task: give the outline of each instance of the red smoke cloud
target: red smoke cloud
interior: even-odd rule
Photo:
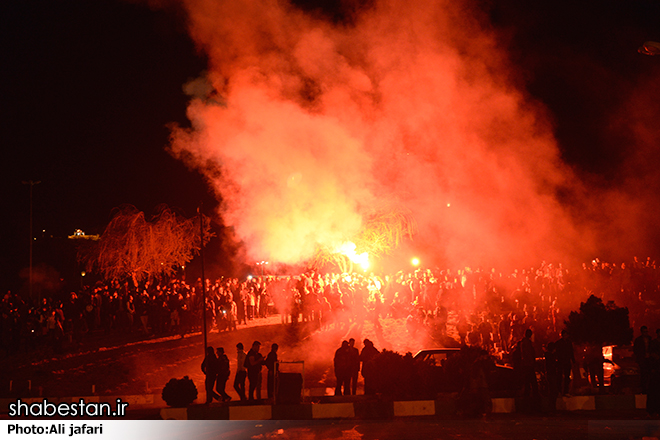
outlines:
[[[253,258],[296,264],[310,257],[318,244],[332,246],[351,239],[360,229],[364,215],[374,210],[394,208],[410,211],[417,224],[416,242],[437,262],[463,264],[536,264],[537,260],[579,255],[593,247],[591,237],[578,229],[556,195],[572,191],[578,180],[562,162],[543,108],[528,98],[515,83],[504,52],[497,47],[495,35],[457,1],[379,1],[352,17],[349,23],[334,24],[276,0],[184,1],[192,38],[209,57],[208,76],[186,86],[193,96],[187,112],[193,128],[174,128],[171,151],[205,173],[222,203],[220,215],[225,223],[233,227]]]

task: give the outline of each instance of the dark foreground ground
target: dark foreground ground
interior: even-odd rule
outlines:
[[[381,420],[361,419],[309,420],[207,420],[160,421],[155,424],[165,429],[159,439],[252,439],[256,440],[321,439],[360,439],[373,440],[398,439],[641,439],[660,438],[660,420],[649,420],[643,410],[629,411],[560,411],[549,414],[494,414],[481,419],[425,417],[401,417]],[[28,397],[100,396],[130,394],[158,394],[169,378],[188,375],[196,382],[200,395],[197,404],[203,400],[203,375],[200,370],[203,350],[202,336],[198,333],[181,338],[176,336],[137,340],[128,337],[94,341],[83,349],[59,355],[27,353],[0,359],[0,397],[13,398],[22,397],[8,390],[9,379],[24,388],[26,380],[30,380],[32,389]],[[406,348],[403,343],[418,344],[410,341],[405,332],[384,321],[384,333],[372,335],[369,327],[358,329],[333,329],[318,333],[302,329],[294,330],[279,324],[279,316],[253,323],[231,333],[214,333],[209,336],[209,344],[216,346],[224,346],[230,354],[232,377],[235,370],[235,356],[232,349],[239,340],[246,345],[257,338],[264,343],[264,355],[271,342],[279,342],[281,359],[294,360],[305,359],[306,388],[328,390],[335,384],[332,369],[332,354],[342,339],[351,336],[359,340],[364,337],[372,338],[379,347]],[[131,405],[122,423],[131,424],[131,420],[160,420],[160,404],[155,402],[150,405]],[[0,419],[8,420],[6,411],[0,411]],[[228,385],[231,396],[237,397]]]
[[[574,414],[566,417],[540,417],[524,416],[492,417],[476,420],[399,419],[386,421],[330,421],[326,420],[318,421],[161,421],[154,426],[160,440],[184,438],[190,440],[222,439],[227,440],[288,440],[299,439],[306,440],[349,439],[353,440],[436,439],[468,440],[495,439],[528,440],[617,439],[651,440],[660,437],[660,420],[606,420]]]

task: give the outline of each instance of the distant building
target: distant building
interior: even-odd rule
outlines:
[[[69,235],[67,239],[85,239],[89,240],[98,241],[100,237],[97,233],[97,235],[87,235],[80,229],[76,229],[73,235]]]

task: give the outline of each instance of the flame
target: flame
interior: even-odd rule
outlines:
[[[361,266],[365,272],[370,267],[369,256],[367,252],[360,253],[359,255],[356,251],[356,243],[350,242],[345,242],[336,248],[336,252],[344,255],[348,257],[352,262]]]

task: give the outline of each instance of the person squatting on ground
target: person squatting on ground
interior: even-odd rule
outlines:
[[[224,351],[224,347],[219,347],[216,349],[217,353],[218,370],[216,382],[216,390],[222,397],[224,403],[229,401],[233,398],[227,394],[225,390],[226,384],[230,376],[230,365],[229,360]]]
[[[259,352],[261,344],[259,341],[254,341],[250,350],[247,354],[245,362],[245,366],[247,370],[247,375],[249,383],[249,389],[248,400],[254,400],[255,391],[256,389],[256,399],[261,401],[261,393],[262,377],[261,370],[264,363],[264,356]]]
[[[278,349],[278,343],[272,343],[271,350],[268,354],[263,364],[267,367],[267,391],[268,399],[273,399],[274,397],[275,368],[275,365],[278,361],[277,353]]]
[[[247,400],[245,392],[245,385],[247,374],[247,370],[245,366],[246,353],[244,351],[244,345],[240,342],[236,345],[237,349],[237,369],[233,386],[238,394],[241,401]]]
[[[214,387],[218,373],[218,361],[213,348],[209,346],[206,349],[206,355],[201,365],[202,371],[205,375],[206,404],[210,404],[214,398],[219,401],[221,400],[221,396],[214,391]]]

